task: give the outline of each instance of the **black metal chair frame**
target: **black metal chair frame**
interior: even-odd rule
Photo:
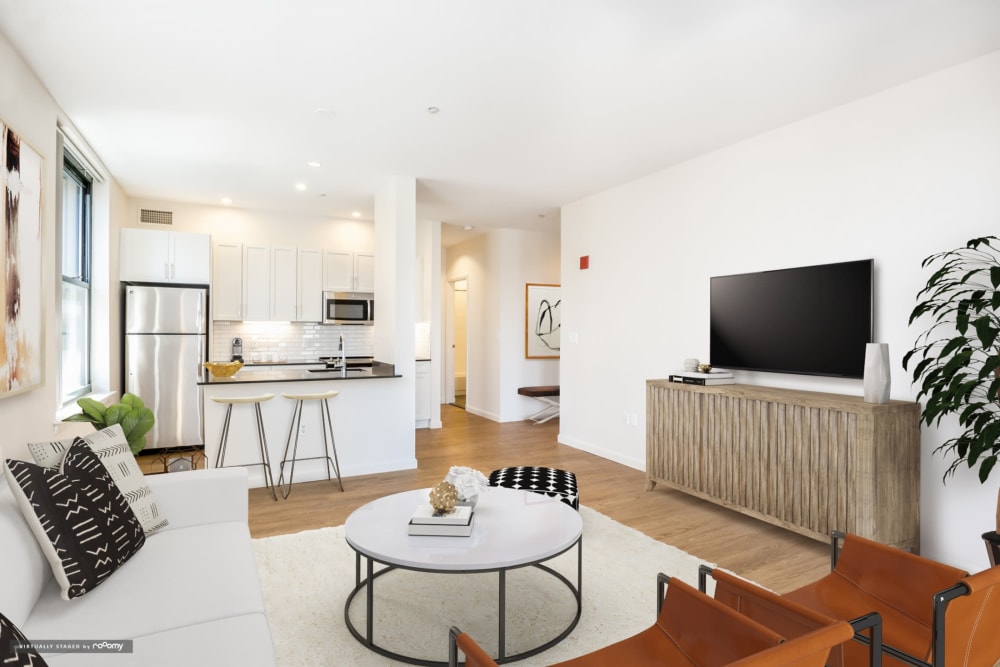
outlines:
[[[990,531],[983,534],[982,537],[986,545],[987,550],[991,566],[997,566],[1000,562],[1000,533],[994,531]]]
[[[878,621],[879,629],[878,633],[882,653],[915,667],[944,667],[945,653],[945,618],[948,604],[953,600],[971,593],[967,585],[961,582],[932,595],[932,626],[931,631],[932,661],[928,662],[904,652],[882,641],[881,617]],[[835,568],[840,555],[841,543],[846,534],[840,531],[832,531],[831,536],[831,570]],[[855,640],[863,644],[869,645],[874,655],[874,635],[872,639],[856,631]],[[853,626],[870,614],[850,621]],[[873,660],[872,665],[877,665]]]
[[[260,463],[245,464],[240,467],[247,467],[262,466],[263,470],[265,485],[271,492],[273,499],[277,502],[277,497],[272,478],[261,411],[260,402],[253,402],[261,461]],[[227,467],[224,462],[227,445],[232,412],[234,403],[227,403],[227,407],[215,463],[215,468]]]
[[[344,488],[340,473],[332,424],[327,398],[319,399],[308,399],[298,398],[294,407],[289,431],[279,469],[279,478],[278,485],[281,489],[283,498],[287,499],[290,494],[293,481],[295,465],[296,461],[317,460],[325,460],[328,480],[332,481],[331,472],[335,473],[341,492]],[[324,446],[324,456],[299,457],[297,456],[302,412],[304,400],[319,400],[320,406],[321,427]],[[285,464],[290,464],[288,483],[284,481]],[[288,456],[290,447],[292,451],[292,458]],[[294,432],[294,445],[291,441]]]

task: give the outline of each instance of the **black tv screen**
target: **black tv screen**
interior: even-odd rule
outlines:
[[[873,324],[873,259],[710,278],[710,359],[712,365],[719,368],[854,378],[862,378],[866,343],[872,342]]]

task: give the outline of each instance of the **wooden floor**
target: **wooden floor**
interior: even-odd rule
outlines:
[[[557,443],[559,420],[539,425],[528,422],[498,424],[451,406],[442,406],[443,429],[415,431],[418,469],[344,479],[345,493],[333,482],[296,483],[289,498],[275,502],[265,488],[250,491],[250,529],[255,538],[343,524],[352,511],[370,500],[399,491],[432,486],[442,480],[451,465],[467,465],[485,472],[508,465],[541,465],[571,470],[576,474],[582,503],[648,535],[783,593],[815,580],[830,570],[827,545],[672,490],[659,488],[645,492],[645,473]]]

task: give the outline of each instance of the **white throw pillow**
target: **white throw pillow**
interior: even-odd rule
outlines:
[[[147,483],[130,449],[120,425],[116,424],[105,429],[81,438],[97,455],[137,517],[147,536],[164,527],[168,524],[167,518],[161,515],[152,492]],[[38,465],[49,468],[58,468],[67,450],[74,443],[75,439],[36,443],[29,443],[28,448],[33,458]]]

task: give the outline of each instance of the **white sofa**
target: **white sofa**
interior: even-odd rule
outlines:
[[[60,598],[60,590],[47,561],[23,517],[5,479],[0,474],[0,610],[31,640],[133,640],[132,654],[41,652],[47,663],[54,666],[133,667],[235,665],[255,667],[276,664],[248,527],[247,473],[242,467],[151,475],[146,479],[170,525],[148,537],[144,546],[112,576],[84,596],[67,601]]]

